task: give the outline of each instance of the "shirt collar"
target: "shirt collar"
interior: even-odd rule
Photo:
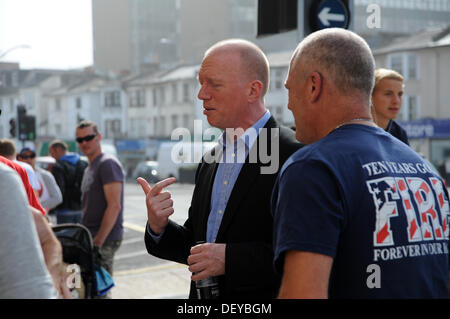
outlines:
[[[238,139],[241,143],[244,142],[248,150],[249,149],[253,146],[253,145],[261,129],[265,126],[271,115],[269,111],[267,109],[266,111],[260,119],[256,122],[241,135]],[[219,143],[224,149],[227,145],[226,132],[224,131],[218,140]],[[256,134],[253,133],[256,132]]]

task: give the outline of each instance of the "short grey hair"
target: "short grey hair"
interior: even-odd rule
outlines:
[[[350,94],[356,90],[360,91],[364,96],[370,99],[374,85],[375,79],[374,75],[375,69],[375,63],[374,58],[368,45],[361,37],[353,32],[344,29],[334,28],[328,28],[311,34],[302,41],[297,48],[294,57],[294,64],[300,56],[304,66],[310,66],[310,68],[318,67],[319,69],[309,71],[320,71],[320,69],[326,70],[335,86],[344,94]]]

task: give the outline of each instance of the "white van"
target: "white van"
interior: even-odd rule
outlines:
[[[113,142],[105,141],[101,141],[101,144],[102,152],[113,155],[114,156],[117,158],[118,158],[118,155],[117,150]]]
[[[163,179],[170,177],[174,177],[179,179],[179,168],[184,167],[196,167],[200,161],[202,156],[209,150],[214,147],[217,143],[213,142],[190,142],[172,141],[170,142],[164,142],[160,144],[157,157],[158,167],[158,173],[160,178]]]

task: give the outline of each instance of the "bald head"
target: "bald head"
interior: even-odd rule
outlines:
[[[363,96],[365,100],[369,101],[374,84],[374,74],[375,64],[373,56],[369,47],[365,41],[359,36],[351,31],[335,28],[330,28],[313,33],[307,37],[300,43],[295,52],[292,62],[292,66],[294,69],[299,66],[297,62],[300,61],[303,69],[300,73],[306,77],[309,73],[315,71],[325,73],[329,76],[332,82],[342,95],[349,95],[354,94],[356,90]]]
[[[236,52],[240,58],[240,68],[243,72],[243,80],[250,81],[256,80],[262,82],[262,89],[261,98],[263,98],[268,91],[270,78],[269,73],[269,63],[263,51],[257,46],[251,42],[241,39],[230,39],[216,43],[205,52],[205,57],[211,54],[215,54],[229,52]]]

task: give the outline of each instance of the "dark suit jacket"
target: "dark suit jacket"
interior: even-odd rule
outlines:
[[[225,275],[219,277],[219,286],[221,298],[275,298],[279,288],[280,278],[274,273],[272,241],[273,219],[270,210],[270,200],[272,191],[278,172],[289,156],[302,146],[295,138],[295,132],[288,128],[282,127],[272,132],[279,132],[276,137],[271,137],[270,129],[266,136],[259,135],[250,152],[255,152],[260,139],[266,139],[269,151],[262,154],[270,154],[276,144],[272,141],[279,138],[279,165],[274,174],[261,174],[261,167],[268,166],[267,161],[258,157],[258,162],[250,161],[248,156],[246,163],[242,167],[231,194],[216,238],[216,243],[226,243],[225,270]],[[170,221],[158,245],[147,232],[145,236],[145,241],[148,252],[155,256],[177,262],[187,264],[187,259],[190,254],[190,249],[197,241],[206,241],[206,228],[211,206],[211,194],[218,163],[208,164],[204,157],[198,167],[196,173],[195,186],[188,218],[183,226]],[[276,121],[271,117],[265,127],[269,129],[278,127]],[[196,298],[195,283],[191,283],[190,298]],[[214,155],[222,151],[219,145],[208,155]]]

